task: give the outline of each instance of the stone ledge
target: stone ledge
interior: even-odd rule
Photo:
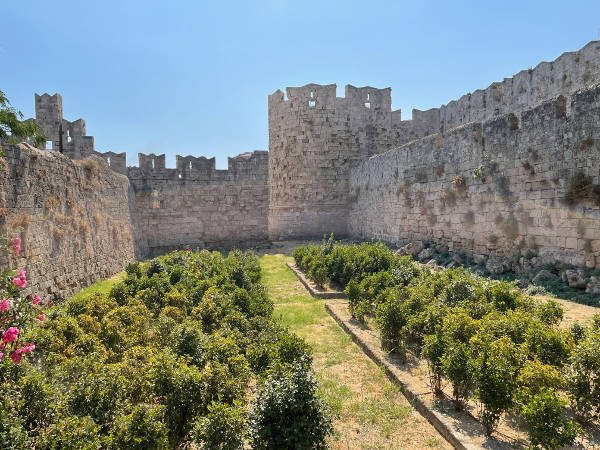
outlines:
[[[286,264],[294,273],[300,281],[305,287],[313,297],[317,298],[326,299],[344,299],[347,297],[343,291],[336,291],[325,288],[325,289],[318,287],[314,282],[310,281],[298,267],[294,264],[287,262]]]
[[[483,448],[503,449],[513,448],[508,442],[501,441],[493,437],[486,437],[483,426],[472,416],[462,413],[459,420],[452,420],[449,414],[435,408],[425,399],[420,397],[417,389],[408,382],[402,379],[402,372],[397,366],[386,359],[384,351],[370,343],[360,335],[357,329],[358,325],[352,323],[348,317],[344,317],[338,312],[339,306],[345,307],[346,302],[325,302],[325,309],[340,326],[364,352],[368,356],[379,366],[384,369],[387,376],[401,391],[415,409],[432,424],[441,435],[452,445],[457,449],[468,450]],[[470,430],[470,436],[464,433],[459,428]]]

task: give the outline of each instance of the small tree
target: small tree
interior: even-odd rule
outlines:
[[[444,369],[443,358],[447,350],[448,341],[444,335],[440,326],[438,326],[436,330],[435,334],[425,336],[423,351],[423,356],[427,359],[430,381],[433,392],[436,397],[441,397],[443,394],[441,385],[444,373]]]
[[[577,423],[564,418],[564,408],[566,401],[562,400],[552,388],[542,389],[534,395],[530,395],[522,409],[523,416],[527,421],[529,425],[528,434],[533,448],[554,449],[573,444],[577,435],[582,431]]]
[[[443,371],[452,384],[453,390],[453,396],[456,410],[461,410],[464,406],[463,401],[468,398],[473,386],[473,375],[470,363],[470,349],[468,344],[455,340],[449,340],[447,346],[446,350],[441,360],[442,367]]]
[[[587,336],[578,343],[571,356],[571,363],[566,371],[567,385],[568,394],[574,409],[579,416],[587,420],[597,418],[600,414],[600,330],[590,330]]]
[[[520,367],[520,356],[519,351],[513,342],[508,337],[504,337],[490,342],[490,336],[478,336],[480,340],[476,339],[477,355],[472,361],[476,395],[482,405],[481,420],[486,429],[486,433],[490,435],[495,429],[502,414],[514,405],[514,396],[517,386],[517,378]]]
[[[250,415],[250,436],[253,449],[322,449],[327,448],[326,437],[333,433],[332,423],[326,405],[317,395],[317,379],[310,369],[310,364],[307,359],[302,358],[289,374],[283,374],[275,373],[269,376],[259,392]]]
[[[231,405],[220,403],[211,403],[208,407],[208,414],[198,419],[193,430],[193,437],[196,443],[206,450],[237,450],[243,448],[243,441],[245,430],[245,414],[242,405]]]
[[[46,137],[42,133],[39,127],[33,121],[23,121],[23,114],[16,109],[10,106],[10,102],[0,89],[0,141],[5,140],[12,144],[16,144],[30,138],[35,146],[40,146],[46,141]]]

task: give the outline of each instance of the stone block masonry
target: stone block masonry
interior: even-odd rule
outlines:
[[[164,155],[139,155],[139,167],[130,167],[128,171],[136,204],[136,228],[146,250],[145,257],[153,257],[175,249],[199,248],[222,249],[251,246],[264,243],[267,239],[268,193],[268,151],[256,151],[228,159],[228,170],[216,170],[214,159],[177,156],[177,169],[165,168]]]
[[[502,259],[536,257],[537,265],[560,260],[577,266],[600,267],[600,201],[586,197],[575,203],[566,201],[573,178],[583,173],[595,185],[600,184],[600,85],[577,92],[567,99],[561,96],[519,114],[507,114],[479,123],[471,123],[415,141],[360,162],[350,173],[350,191],[353,198],[350,215],[350,235],[366,238],[375,238],[399,244],[414,240],[424,241],[456,251],[462,251],[483,259],[495,254]],[[528,262],[520,260],[521,267]]]
[[[46,299],[63,299],[92,283],[121,271],[126,264],[134,258],[133,230],[128,200],[129,182],[126,177],[108,169],[102,159],[95,157],[77,161],[59,153],[36,149],[25,144],[14,146],[0,144],[5,156],[4,173],[0,180],[0,206],[1,220],[10,237],[19,234],[22,239],[22,248],[19,257],[11,256],[0,261],[3,268],[14,267],[26,270],[28,279],[27,291],[38,294]]]

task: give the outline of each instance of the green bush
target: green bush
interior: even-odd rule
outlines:
[[[388,351],[395,352],[401,355],[405,355],[405,328],[408,323],[408,317],[406,309],[406,299],[409,292],[405,289],[400,289],[394,291],[387,296],[387,300],[380,303],[377,308],[376,313],[376,321],[381,334],[382,347]]]
[[[550,295],[550,293],[545,287],[531,284],[533,285],[529,285],[525,291],[526,294],[531,296],[542,295],[546,296]]]
[[[142,450],[153,450],[168,449],[168,431],[164,419],[164,407],[145,404],[137,404],[131,413],[120,417],[113,424],[110,431],[108,447],[117,450],[123,449]]]
[[[487,289],[487,293],[491,300],[496,310],[500,311],[504,311],[515,308],[523,295],[515,283],[511,283],[504,281],[493,282],[488,285]]]
[[[314,257],[308,269],[307,273],[310,279],[314,281],[318,286],[325,286],[329,280],[327,264],[323,256]]]
[[[139,278],[142,276],[142,271],[141,264],[137,261],[133,261],[135,262],[128,263],[125,269],[127,275],[134,277]]]
[[[580,427],[572,421],[568,420],[564,417],[564,407],[566,402],[560,398],[552,388],[545,388],[532,395],[530,395],[521,411],[529,426],[527,431],[533,448],[554,449],[573,444],[577,436],[581,431]]]
[[[472,363],[472,373],[474,374],[475,392],[482,406],[481,420],[488,434],[494,431],[502,414],[510,409],[514,403],[514,394],[517,389],[517,377],[521,364],[520,352],[512,341],[506,336],[491,342],[488,336],[480,336]]]
[[[250,415],[250,440],[254,449],[321,449],[327,447],[325,438],[333,432],[331,420],[326,405],[317,395],[317,382],[315,376],[310,370],[309,364],[301,359],[289,374],[272,373],[259,390]]]
[[[66,417],[62,417],[56,422],[41,431],[34,447],[43,450],[98,450],[105,447],[105,440],[100,432],[101,428],[88,416],[81,417],[75,416],[70,416]]]
[[[444,366],[443,359],[447,352],[448,342],[442,331],[441,327],[438,326],[435,333],[430,335],[425,336],[423,351],[423,355],[427,361],[428,365],[430,382],[433,392],[436,397],[441,397],[443,393],[441,386],[444,373]]]
[[[193,439],[201,448],[209,450],[238,450],[243,448],[243,441],[246,429],[246,424],[245,411],[241,405],[231,405],[219,403],[211,403],[208,407],[208,411],[206,415],[198,419],[194,426],[192,431]]]
[[[366,316],[373,314],[378,303],[384,302],[387,295],[385,291],[389,288],[395,285],[393,277],[388,271],[382,271],[364,278],[360,283],[355,280],[350,280],[345,290],[345,292],[349,300],[349,308],[352,315],[360,321],[364,322]]]
[[[573,351],[571,358],[571,362],[566,371],[567,386],[567,390],[571,404],[576,413],[584,419],[588,420],[600,417],[600,330],[591,330],[586,337],[579,342]]]
[[[553,299],[547,301],[539,304],[537,308],[536,314],[543,323],[550,326],[558,325],[562,321],[564,313],[563,309],[559,302]]]
[[[445,350],[440,360],[441,366],[441,370],[452,384],[455,407],[458,410],[463,409],[464,403],[469,397],[472,391],[474,375],[472,371],[471,352],[469,345],[463,342],[455,340],[448,340]]]
[[[567,360],[571,351],[571,346],[568,340],[568,334],[545,325],[539,321],[533,321],[526,332],[525,337],[525,342],[531,355],[537,357],[544,363],[562,367]]]
[[[301,339],[279,326],[272,318],[273,305],[261,280],[260,266],[255,256],[234,250],[225,258],[217,252],[181,252],[160,256],[147,264],[132,263],[127,267],[125,280],[115,284],[108,295],[79,296],[48,310],[44,322],[36,321],[32,329],[23,329],[23,339],[36,342],[35,364],[0,364],[0,448],[188,448],[199,435],[216,437],[223,425],[221,410],[213,404],[245,410],[249,401],[246,397],[252,378],[261,383],[268,374],[290,370],[300,359],[310,366],[310,347]],[[7,395],[7,386],[19,394]]]
[[[526,396],[530,396],[542,391],[544,389],[550,388],[557,390],[565,386],[565,378],[559,369],[554,366],[543,363],[537,359],[526,362],[519,374],[517,382],[521,390]]]
[[[152,277],[153,275],[163,273],[165,270],[164,266],[160,260],[158,259],[153,259],[148,266],[147,271],[146,269],[146,274],[148,277]]]

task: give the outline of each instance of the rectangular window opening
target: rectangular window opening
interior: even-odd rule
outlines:
[[[308,103],[309,107],[315,107],[316,105],[316,101],[314,100],[310,100]]]
[[[47,142],[46,140],[46,145],[45,149],[48,150],[52,150],[53,148],[53,141],[49,140]]]
[[[368,109],[372,108],[371,107],[371,103],[369,102],[367,102],[363,105]]]

